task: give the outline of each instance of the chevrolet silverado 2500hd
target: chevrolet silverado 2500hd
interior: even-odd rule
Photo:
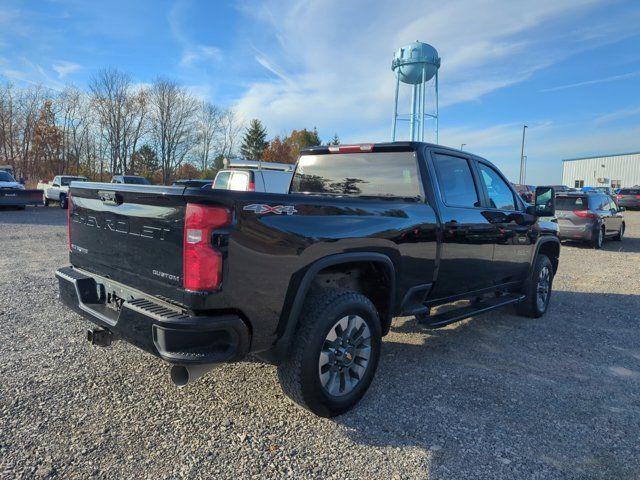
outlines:
[[[393,316],[413,315],[428,329],[512,304],[521,314],[537,318],[546,312],[560,252],[557,224],[547,219],[554,211],[554,189],[538,187],[534,205],[526,205],[498,169],[487,160],[468,153],[426,143],[396,142],[382,144],[315,147],[302,152],[287,194],[176,187],[74,183],[68,197],[70,265],[57,270],[61,300],[97,325],[88,333],[93,344],[108,345],[112,339],[124,339],[171,364],[171,377],[178,386],[191,382],[218,363],[240,360],[250,353],[277,365],[279,380],[286,394],[300,405],[324,417],[348,411],[364,395],[376,371],[383,336],[389,331]],[[469,304],[431,316],[432,307],[468,298]]]

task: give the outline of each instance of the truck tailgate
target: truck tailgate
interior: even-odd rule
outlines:
[[[186,204],[183,197],[184,187],[125,185],[83,182],[76,182],[71,188],[71,201],[69,206],[70,228],[70,260],[74,266],[111,279],[152,295],[161,296],[182,302],[183,229]]]

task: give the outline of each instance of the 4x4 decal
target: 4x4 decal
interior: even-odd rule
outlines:
[[[258,214],[274,213],[278,215],[283,214],[292,215],[298,212],[293,205],[282,205],[272,206],[265,204],[251,204],[243,207],[243,210],[248,211],[252,211]]]

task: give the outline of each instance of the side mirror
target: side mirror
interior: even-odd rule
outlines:
[[[551,217],[555,216],[555,190],[551,187],[543,187],[536,187],[534,204],[535,206],[535,216],[540,217]]]
[[[622,212],[626,211],[626,208],[623,206],[619,206],[617,210],[618,212]]]
[[[60,187],[60,185],[56,183],[53,183],[52,186],[55,187]]]

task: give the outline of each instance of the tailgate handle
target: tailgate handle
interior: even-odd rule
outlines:
[[[107,191],[99,190],[98,194],[101,200],[105,204],[110,205],[114,205],[116,206],[122,204],[122,198],[114,191]]]

